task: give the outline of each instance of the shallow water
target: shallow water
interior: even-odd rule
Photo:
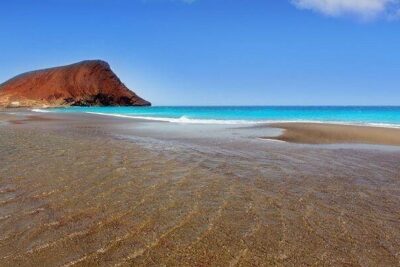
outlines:
[[[60,108],[45,110],[35,110],[38,111],[47,111],[63,113],[93,113],[119,117],[141,118],[145,119],[188,124],[198,123],[203,124],[246,124],[289,121],[328,122],[351,124],[362,124],[392,127],[400,127],[400,106],[376,106],[372,107],[364,106],[359,107],[355,106],[250,106],[204,107],[200,106],[196,107],[168,106],[154,107],[77,107]]]
[[[213,128],[207,138],[190,134],[191,130],[187,129],[183,136],[177,136],[173,126],[147,125],[142,122],[112,120],[96,117],[67,117],[59,121],[34,122],[0,127],[0,266],[88,266],[139,265],[224,266],[283,265],[288,266],[313,265],[397,266],[400,260],[400,151],[393,150],[350,147],[336,148],[270,143],[253,138],[254,130]]]

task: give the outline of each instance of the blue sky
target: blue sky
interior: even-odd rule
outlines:
[[[67,64],[86,59],[102,59],[107,61],[128,87],[156,105],[400,105],[400,14],[397,0],[195,0],[28,0],[0,1],[0,82],[20,73],[35,69]]]

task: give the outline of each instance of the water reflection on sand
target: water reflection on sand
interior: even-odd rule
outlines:
[[[170,125],[145,124],[94,117],[78,119],[72,116],[67,119],[9,125],[0,128],[0,266],[21,266],[154,265],[183,266],[323,265],[396,266],[400,260],[400,154],[399,149],[343,147],[335,148],[274,143],[256,139],[259,129],[194,128],[177,131]]]

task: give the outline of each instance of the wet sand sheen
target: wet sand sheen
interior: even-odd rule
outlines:
[[[400,145],[400,129],[379,127],[361,126],[343,125],[333,124],[311,123],[276,123],[269,126],[280,128],[285,130],[282,135],[273,139],[289,142],[297,143],[316,144],[359,143],[370,144],[393,145]]]
[[[200,149],[196,146],[178,145],[172,147],[170,142],[158,142],[155,147],[112,136],[123,120],[105,120],[95,116],[88,119],[69,116],[67,120],[36,120],[0,126],[0,233],[0,266],[110,266],[173,265],[190,266],[317,265],[394,266],[399,263],[400,231],[400,153],[382,150],[330,149],[247,142],[242,147],[237,141],[216,146],[211,142],[210,149]]]

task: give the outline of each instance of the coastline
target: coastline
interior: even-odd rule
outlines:
[[[3,234],[0,244],[0,265],[9,266],[43,265],[50,266],[75,265],[164,265],[207,266],[213,264],[224,266],[234,263],[245,266],[260,265],[382,265],[393,266],[398,263],[397,249],[400,245],[399,197],[400,150],[360,149],[356,146],[346,149],[329,149],[322,146],[299,146],[295,144],[263,141],[257,138],[260,134],[272,130],[265,126],[256,128],[204,125],[198,126],[108,117],[86,114],[64,114],[44,113],[39,115],[28,110],[22,111],[0,114],[0,133],[0,230]]]
[[[368,126],[335,124],[319,123],[273,123],[269,126],[284,129],[283,134],[278,137],[267,137],[270,139],[276,139],[282,141],[294,143],[313,144],[336,144],[340,143],[353,144],[365,144],[388,145],[400,146],[400,129],[394,128]]]
[[[339,106],[328,107],[324,106],[319,107],[295,106],[242,106],[232,107],[228,106],[224,107],[212,106],[156,106],[142,109],[134,109],[114,107],[105,108],[99,107],[71,107],[64,109],[47,110],[43,109],[34,109],[34,111],[41,112],[74,113],[89,113],[112,117],[117,117],[155,121],[161,121],[174,123],[197,124],[256,125],[280,123],[307,123],[348,125],[387,128],[400,128],[400,107],[380,107],[366,106],[362,107],[352,106],[349,107]]]
[[[251,123],[251,121],[246,121],[246,123],[240,123],[240,121],[227,120],[220,122],[217,120],[204,120],[200,123],[196,120],[177,119],[136,116],[117,114],[111,114],[94,112],[76,113],[61,113],[48,111],[41,109],[14,108],[10,109],[4,109],[2,113],[11,113],[18,114],[25,117],[24,119],[12,120],[9,123],[22,123],[23,121],[44,120],[54,120],[76,116],[101,117],[106,121],[110,121],[121,120],[132,123],[139,122],[146,122],[163,123],[173,125],[197,125],[206,128],[214,125],[228,128],[232,127],[260,129],[266,129],[266,134],[259,130],[259,136],[254,137],[271,141],[275,140],[289,143],[318,145],[331,144],[360,144],[377,145],[400,146],[400,128],[396,127],[392,127],[384,124],[359,124],[312,121],[308,122],[286,121],[262,123]],[[272,136],[267,134],[271,129],[281,130],[280,134],[276,134],[276,130]]]

